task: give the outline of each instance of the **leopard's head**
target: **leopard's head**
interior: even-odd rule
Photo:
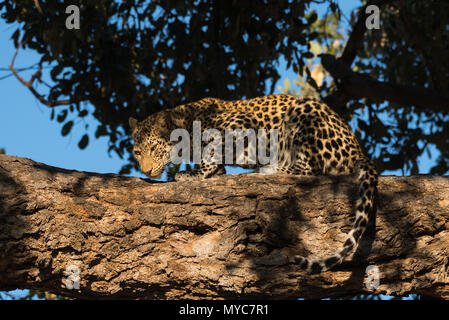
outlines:
[[[170,116],[167,111],[163,111],[151,115],[143,121],[139,122],[130,116],[129,123],[131,130],[134,143],[133,153],[135,158],[139,164],[141,171],[147,176],[151,178],[159,178],[165,168],[170,162],[170,152],[173,146],[173,142],[170,139],[170,134],[173,126],[170,120]]]

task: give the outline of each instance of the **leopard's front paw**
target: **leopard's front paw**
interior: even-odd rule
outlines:
[[[196,175],[192,174],[192,172],[187,172],[183,171],[185,172],[179,172],[175,174],[175,180],[178,181],[189,181],[198,180],[200,177]]]

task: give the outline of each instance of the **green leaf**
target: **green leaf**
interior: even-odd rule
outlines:
[[[305,58],[310,59],[314,58],[314,54],[311,52],[306,52],[301,55]]]
[[[308,22],[309,24],[313,24],[318,18],[317,14],[314,10],[310,16],[309,15]]]
[[[84,134],[80,141],[79,140],[78,146],[81,150],[85,149],[87,147],[89,140],[89,138],[87,134]]]
[[[62,136],[64,136],[68,135],[73,125],[73,121],[68,121],[70,122],[65,123],[63,127],[62,128],[61,132]]]
[[[96,130],[95,135],[96,138],[98,138],[102,136],[106,136],[108,133],[106,129],[105,125],[99,125]]]
[[[16,49],[19,47],[19,43],[18,39],[20,35],[20,29],[16,29],[16,30],[11,37],[12,40],[13,38],[14,45]]]
[[[322,53],[322,49],[320,45],[316,42],[311,42],[310,45],[310,51],[315,54],[317,55]]]
[[[339,9],[337,4],[333,2],[330,4],[330,8],[333,13],[336,13],[338,9]]]
[[[62,71],[64,67],[62,66],[64,65],[59,64],[53,68],[50,72],[51,77],[53,81],[57,81],[57,77]]]
[[[132,167],[133,169],[133,165],[131,164],[127,164],[125,165],[120,169],[119,174],[123,175],[124,174],[130,174],[131,172]]]
[[[288,92],[290,87],[290,83],[288,78],[287,77],[284,81],[284,88],[286,92]]]
[[[312,86],[315,90],[318,90],[318,86],[315,80],[310,76],[311,77],[307,77],[307,83]]]
[[[67,116],[68,112],[67,110],[62,110],[62,112],[58,114],[57,119],[58,122],[60,123],[64,122]]]

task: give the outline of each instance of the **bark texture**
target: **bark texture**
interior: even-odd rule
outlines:
[[[290,259],[294,254],[326,256],[341,246],[350,227],[356,189],[352,177],[299,177],[284,175],[264,176],[256,174],[233,175],[193,182],[158,183],[133,177],[72,171],[49,166],[20,157],[0,155],[0,290],[20,288],[40,289],[72,297],[177,299],[184,298],[313,298],[338,297],[364,293],[381,293],[399,295],[414,293],[449,298],[448,254],[449,240],[449,178],[428,176],[395,177],[385,176],[380,178],[376,222],[369,230],[356,254],[348,261],[334,270],[315,275],[304,274]],[[367,265],[376,265],[379,271],[379,287],[367,290],[365,283],[369,276],[365,272]]]

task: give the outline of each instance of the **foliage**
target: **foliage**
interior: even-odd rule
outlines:
[[[368,74],[376,79],[394,84],[409,85],[435,89],[439,92],[449,92],[449,35],[447,27],[449,22],[449,3],[437,0],[427,1],[410,0],[412,1],[392,1],[380,10],[381,29],[366,31],[366,37],[361,45],[352,69],[357,72]],[[446,146],[449,142],[449,112],[436,111],[430,108],[424,109],[413,106],[397,105],[391,102],[375,103],[367,99],[349,101],[346,110],[339,110],[346,119],[352,119],[351,123],[362,143],[366,153],[376,160],[379,171],[400,169],[405,173],[415,174],[421,172],[417,161],[421,157],[426,156],[437,162],[431,169],[431,173],[443,175],[449,171],[449,150]],[[311,87],[305,84],[301,74],[299,79],[294,82],[301,87],[300,94],[310,94],[324,98],[335,90],[335,84]],[[336,54],[326,45],[319,43],[320,47],[314,53],[321,52]],[[335,34],[329,38],[334,39],[339,27],[328,23],[328,31]],[[339,16],[332,12],[316,23]],[[318,66],[319,59],[310,59],[308,65]],[[285,81],[283,90],[292,92],[289,83]],[[356,15],[352,14],[351,23],[355,23]]]
[[[386,10],[381,10],[381,32],[368,32],[367,40],[359,54],[360,59],[355,64],[360,71],[368,73],[377,79],[394,83],[416,85],[426,88],[431,88],[444,92],[449,92],[449,35],[447,27],[449,22],[449,2],[434,0],[428,1],[420,1],[414,0],[392,2]],[[365,133],[371,137],[364,140],[371,150],[377,149],[379,157],[383,158],[384,169],[391,169],[403,168],[412,173],[418,173],[417,158],[426,153],[432,156],[430,147],[433,146],[440,154],[437,165],[432,168],[431,172],[437,174],[443,174],[449,170],[449,152],[447,145],[449,141],[448,112],[436,112],[430,109],[425,111],[419,110],[411,106],[397,106],[390,104],[383,105],[373,104],[367,101],[368,107],[369,121],[371,128]],[[378,120],[382,115],[386,120]],[[360,121],[359,127],[365,124]]]
[[[310,55],[306,58],[306,62],[304,70],[305,76],[301,75],[296,79],[293,80],[293,84],[299,88],[297,91],[290,86],[289,78],[285,79],[283,83],[284,87],[279,86],[279,91],[284,94],[291,94],[301,96],[309,96],[319,98],[321,93],[325,95],[333,82],[321,64],[319,59],[317,58],[320,54],[325,53],[336,55],[342,52],[343,46],[342,40],[345,39],[343,35],[344,31],[340,25],[338,15],[335,11],[330,14],[326,15],[324,19],[317,19],[313,24],[309,26],[309,31],[312,32],[316,30],[318,32],[318,36],[315,41],[310,41]]]

